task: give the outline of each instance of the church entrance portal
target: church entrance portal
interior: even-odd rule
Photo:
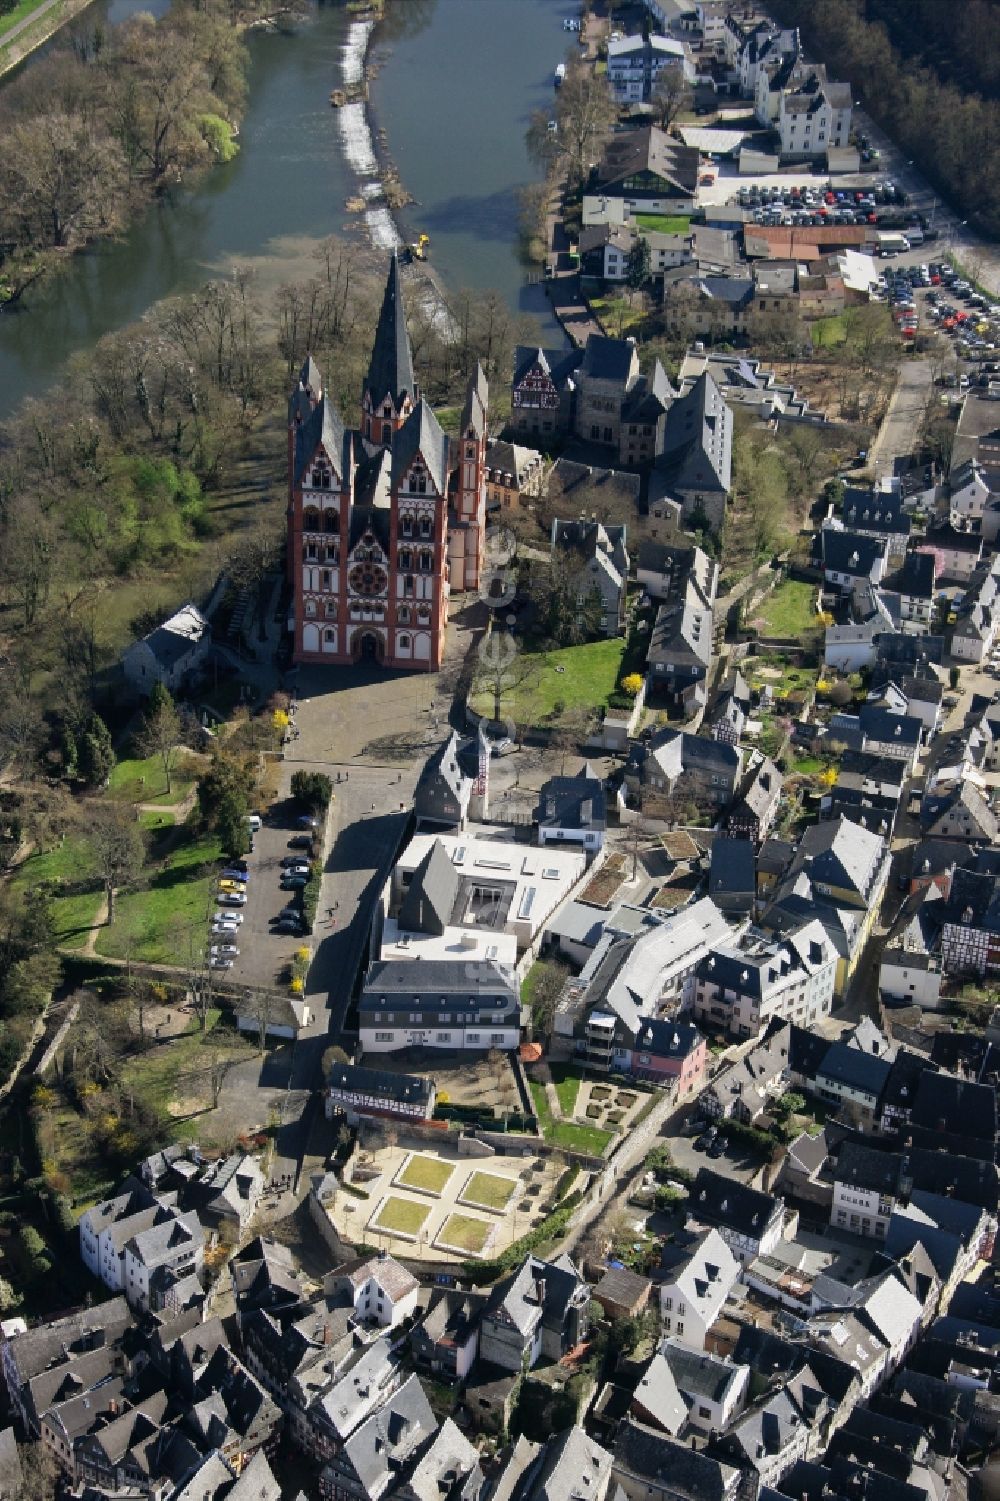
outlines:
[[[355,636],[353,644],[353,654],[355,661],[376,664],[381,664],[384,658],[384,644],[379,636],[371,631],[364,631],[359,636]]]

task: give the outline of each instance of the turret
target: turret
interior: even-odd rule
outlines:
[[[406,325],[398,258],[393,252],[369,367],[362,393],[362,432],[367,441],[380,446],[389,447],[393,436],[419,399],[419,391],[414,380],[411,351]]]

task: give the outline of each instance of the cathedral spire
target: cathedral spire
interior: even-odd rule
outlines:
[[[406,325],[398,258],[393,251],[365,386],[366,403],[371,411],[377,413],[384,401],[390,400],[396,417],[402,416],[404,404],[414,405],[418,395],[414,379],[410,345]]]

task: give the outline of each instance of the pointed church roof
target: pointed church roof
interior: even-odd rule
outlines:
[[[293,483],[297,489],[301,484],[304,472],[314,457],[317,448],[321,443],[339,481],[343,478],[344,470],[345,425],[341,416],[333,402],[324,395],[300,424],[295,435],[295,457]]]
[[[396,490],[404,474],[417,454],[422,456],[434,485],[439,494],[445,494],[447,487],[449,441],[430,406],[422,398],[393,437],[391,486]]]
[[[322,377],[319,368],[312,355],[308,354],[301,368],[299,378],[301,387],[316,401],[323,393]]]
[[[366,382],[366,387],[376,410],[388,394],[398,413],[404,393],[414,400],[416,392],[409,339],[407,333],[398,258],[394,251],[392,256]]]
[[[475,370],[468,383],[460,430],[463,437],[467,435],[470,429],[479,437],[485,436],[486,426],[486,416],[488,405],[488,385],[481,363],[477,362]]]
[[[458,892],[461,876],[440,840],[435,840],[428,852],[413,874],[399,913],[398,922],[399,929],[404,932],[421,932],[441,936],[450,921]]]

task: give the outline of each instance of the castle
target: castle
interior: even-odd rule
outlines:
[[[288,568],[294,603],[294,661],[345,664],[367,661],[395,668],[435,670],[442,664],[450,592],[480,587],[484,545],[488,389],[479,365],[468,384],[458,440],[451,443],[415,384],[398,261],[393,255],[361,400],[361,429],[349,429],[324,389],[313,357],[306,358],[288,407]]]

